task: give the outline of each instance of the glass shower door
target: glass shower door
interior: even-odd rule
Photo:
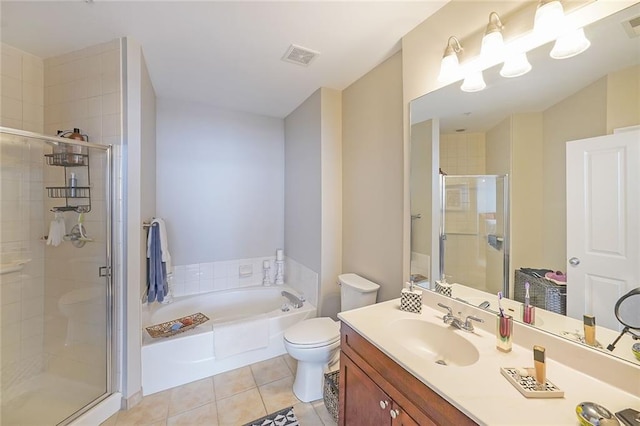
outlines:
[[[443,177],[441,239],[441,273],[446,276],[448,282],[458,283],[494,294],[502,290],[506,297],[508,293],[509,262],[508,245],[509,214],[508,203],[508,176],[485,175],[463,176],[448,175]]]
[[[90,144],[64,144],[53,138],[3,128],[0,144],[1,183],[0,202],[0,236],[1,342],[2,348],[1,371],[1,424],[48,425],[65,424],[110,393],[112,308],[111,280],[108,276],[110,241],[109,186],[109,148]]]

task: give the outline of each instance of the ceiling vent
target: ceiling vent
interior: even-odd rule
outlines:
[[[320,53],[297,45],[292,44],[282,58],[282,60],[304,66],[308,66]]]
[[[640,36],[640,15],[635,17],[628,20],[629,21],[622,22],[622,26],[629,37],[632,38]]]

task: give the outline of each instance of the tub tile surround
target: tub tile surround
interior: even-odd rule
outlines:
[[[193,382],[144,397],[141,403],[126,411],[120,411],[104,422],[101,426],[148,425],[226,425],[233,426],[245,423],[288,406],[292,406],[301,424],[307,426],[332,426],[336,425],[321,400],[310,403],[302,403],[292,394],[292,385],[295,372],[295,361],[286,354],[261,362]]]
[[[262,285],[263,279],[263,261],[268,260],[271,266],[271,280],[273,284],[276,270],[274,256],[252,258],[174,266],[174,272],[170,284],[174,297],[185,296],[252,286]],[[305,266],[286,256],[284,270],[285,284],[293,288],[305,296],[308,302],[317,307],[318,297],[318,274]],[[251,268],[251,275],[246,277],[240,277],[240,266]]]

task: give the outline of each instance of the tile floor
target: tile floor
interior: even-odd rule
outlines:
[[[292,391],[296,360],[286,355],[281,356],[147,396],[138,405],[127,411],[120,411],[104,422],[102,426],[144,425],[159,426],[187,425],[192,426],[238,426],[292,405],[301,426],[335,426],[336,424],[320,399],[311,403],[303,403],[296,398]]]

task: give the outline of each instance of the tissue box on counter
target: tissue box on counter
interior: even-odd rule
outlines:
[[[422,291],[416,290],[403,289],[401,292],[401,298],[400,309],[403,311],[415,313],[421,313],[422,303]]]

